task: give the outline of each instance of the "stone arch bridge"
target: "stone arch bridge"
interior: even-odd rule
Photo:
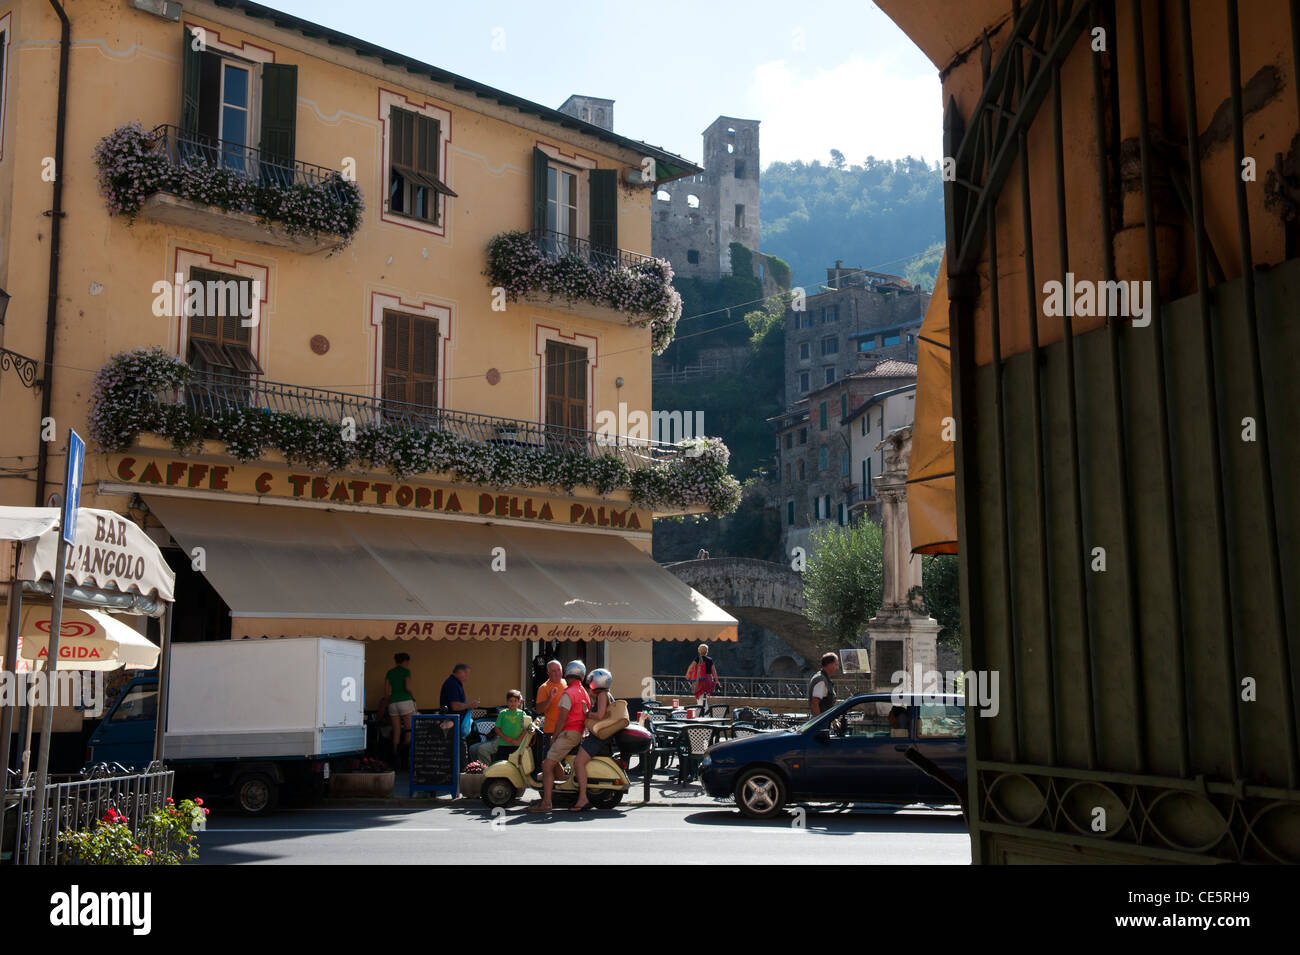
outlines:
[[[819,659],[828,644],[826,638],[818,633],[804,615],[805,603],[801,577],[786,564],[749,558],[708,558],[665,564],[664,568],[737,618],[771,630],[810,663]]]

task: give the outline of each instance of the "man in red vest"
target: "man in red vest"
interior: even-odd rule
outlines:
[[[556,734],[542,766],[543,772],[543,800],[527,809],[532,813],[552,812],[552,795],[556,773],[565,757],[581,743],[591,702],[582,682],[586,674],[586,667],[582,661],[574,660],[565,667],[564,676],[567,686],[558,703],[559,709]]]

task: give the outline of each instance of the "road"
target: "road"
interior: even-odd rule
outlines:
[[[539,818],[516,806],[494,817],[486,808],[444,807],[425,809],[311,809],[283,812],[261,819],[213,815],[200,839],[200,862],[207,864],[372,864],[568,862],[589,863],[597,850],[610,861],[673,864],[970,864],[970,842],[959,813],[933,810],[817,811],[766,822],[750,821],[728,808],[631,805],[609,812],[574,817],[563,811]]]

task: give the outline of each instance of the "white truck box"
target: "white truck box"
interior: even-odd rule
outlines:
[[[327,756],[361,752],[365,747],[363,712],[364,643],[357,641],[320,637],[249,639],[173,644],[165,744],[168,760],[270,759]]]

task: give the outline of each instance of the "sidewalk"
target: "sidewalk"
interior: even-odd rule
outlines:
[[[405,772],[398,772],[392,796],[386,797],[326,797],[321,804],[324,808],[403,808],[432,808],[438,806],[461,808],[488,808],[479,797],[461,797],[453,799],[446,794],[418,793],[410,797],[408,777]],[[620,809],[642,805],[711,808],[734,808],[734,799],[715,799],[706,795],[698,783],[680,784],[671,775],[661,774],[652,779],[649,804],[643,802],[644,789],[641,778],[631,779],[632,786],[620,804]],[[524,794],[520,802],[527,804],[541,798],[536,790]]]

